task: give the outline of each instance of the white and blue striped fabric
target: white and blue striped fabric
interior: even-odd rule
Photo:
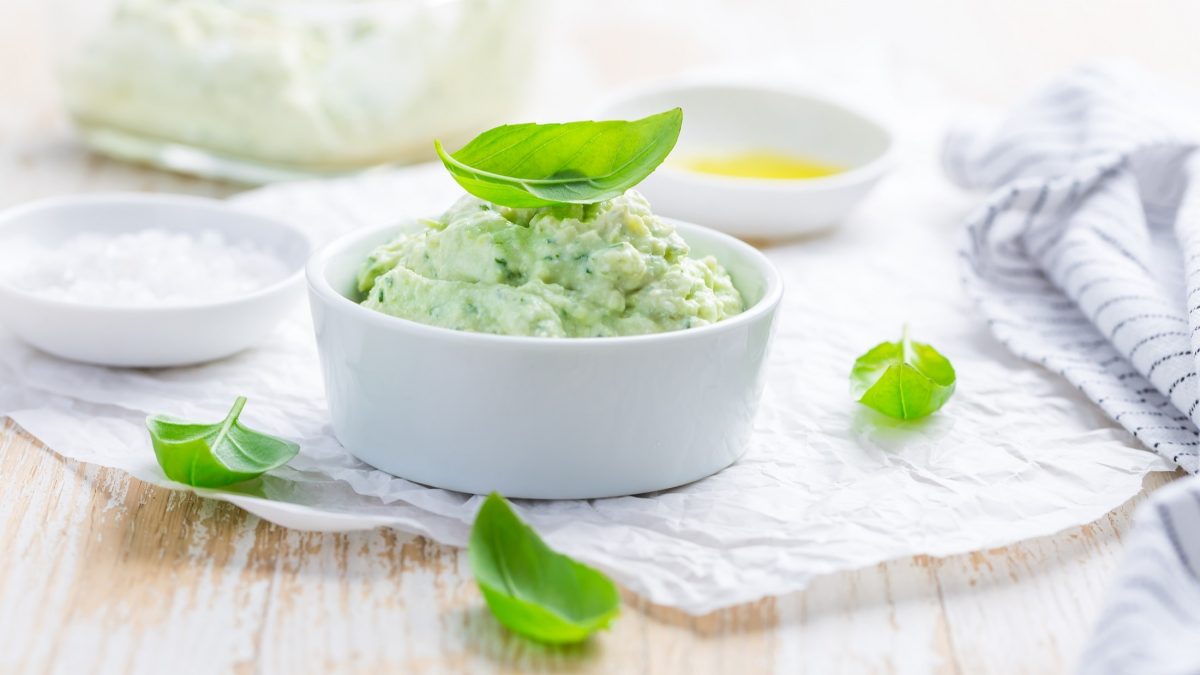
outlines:
[[[1189,190],[1192,154],[1200,137],[1200,108],[1135,70],[1090,68],[1072,72],[1024,104],[1002,123],[982,133],[951,132],[944,147],[943,162],[950,178],[963,187],[991,191],[984,205],[969,217],[962,255],[964,282],[996,337],[1019,355],[1063,375],[1146,446],[1190,472],[1197,473],[1200,444],[1200,382],[1197,349],[1200,344],[1200,190]]]
[[[1145,445],[1191,473],[1198,473],[1200,399],[1200,190],[1190,188],[1200,166],[1192,157],[1200,136],[1200,106],[1136,70],[1087,68],[1070,74],[1035,96],[999,125],[983,133],[950,133],[942,157],[948,175],[960,186],[992,192],[982,207],[968,218],[962,255],[964,283],[995,335],[1015,353],[1061,374]],[[1200,652],[1195,639],[1200,633],[1200,479],[1192,478],[1165,489],[1141,509],[1121,573],[1083,657],[1079,671],[1088,675],[1200,673]]]
[[[1200,479],[1181,480],[1157,493],[1151,502],[1141,507],[1133,533],[1128,540],[1124,563],[1082,657],[1079,672],[1085,675],[1194,675],[1200,672],[1200,560]]]

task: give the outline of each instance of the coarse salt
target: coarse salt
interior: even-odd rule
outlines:
[[[54,245],[31,238],[6,242],[0,252],[0,273],[10,286],[47,298],[86,304],[130,307],[185,305],[235,298],[261,289],[285,278],[289,271],[283,261],[254,243],[230,240],[217,231],[176,231],[166,228],[148,228],[119,234],[90,233],[78,234]]]

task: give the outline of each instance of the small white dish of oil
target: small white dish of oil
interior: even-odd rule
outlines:
[[[684,125],[676,148],[664,165],[639,186],[659,214],[704,225],[750,240],[780,239],[822,231],[838,225],[878,182],[891,165],[893,136],[882,123],[831,100],[782,88],[745,84],[679,82],[646,89],[623,96],[600,111],[606,119],[635,119],[676,106],[684,110]]]

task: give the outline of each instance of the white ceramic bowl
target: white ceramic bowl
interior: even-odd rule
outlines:
[[[633,119],[678,106],[684,110],[684,123],[677,146],[666,163],[637,187],[660,214],[712,227],[743,238],[778,239],[821,231],[840,223],[879,181],[891,164],[893,139],[883,124],[833,101],[784,89],[744,84],[679,83],[659,86],[624,95],[604,107],[598,115],[607,119]],[[840,174],[814,179],[767,179],[719,176],[691,171],[672,163],[693,155],[713,155],[764,150],[788,154],[849,168]]]
[[[283,280],[245,296],[225,300],[173,306],[98,306],[42,297],[6,283],[0,274],[0,323],[32,346],[66,359],[102,365],[132,367],[159,367],[195,364],[228,356],[260,342],[301,296],[303,266],[313,247],[300,231],[277,221],[233,208],[218,200],[182,196],[145,194],[116,194],[52,198],[17,207],[0,214],[0,247],[8,237],[29,237],[51,244],[85,232],[125,233],[152,227],[168,227],[190,232],[217,231],[230,241],[249,241],[275,254],[294,272]]]
[[[711,475],[735,461],[744,451],[761,392],[763,369],[782,286],[778,272],[760,252],[736,239],[697,226],[675,223],[695,255],[714,255],[727,269],[749,305],[743,313],[714,325],[666,333],[616,338],[541,338],[500,336],[450,330],[392,317],[360,306],[353,300],[355,271],[371,249],[395,236],[404,226],[356,232],[314,254],[307,271],[312,312],[335,435],[350,453],[381,470],[416,482],[477,495],[495,490],[509,497],[580,499],[643,493],[677,486]]]

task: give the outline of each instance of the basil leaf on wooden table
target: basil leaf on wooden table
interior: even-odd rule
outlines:
[[[856,360],[850,377],[852,395],[860,402],[883,414],[899,419],[910,420],[926,416],[941,408],[955,391],[956,375],[952,364],[930,345],[911,341],[905,328],[900,341],[881,343]]]
[[[550,549],[531,527],[520,520],[506,500],[493,492],[486,500],[477,515],[470,535],[468,555],[473,573],[489,607],[499,621],[514,632],[547,643],[570,643],[582,641],[595,631],[606,628],[619,614],[619,594],[614,583],[601,572]]]
[[[284,465],[298,454],[299,446],[289,441],[249,429],[239,422],[239,417],[247,401],[246,397],[238,397],[229,413],[223,421],[213,424],[199,424],[160,415],[149,416],[146,421],[158,462],[168,477],[175,481],[197,487],[220,487],[255,478],[270,470]]]
[[[682,125],[682,109],[677,108],[634,121],[586,121],[556,124],[526,124],[504,125],[485,132],[456,152],[448,154],[439,141],[435,141],[435,149],[455,180],[469,193],[496,204],[519,208],[548,206],[565,203],[584,204],[599,202],[619,196],[651,174],[674,148]]]

